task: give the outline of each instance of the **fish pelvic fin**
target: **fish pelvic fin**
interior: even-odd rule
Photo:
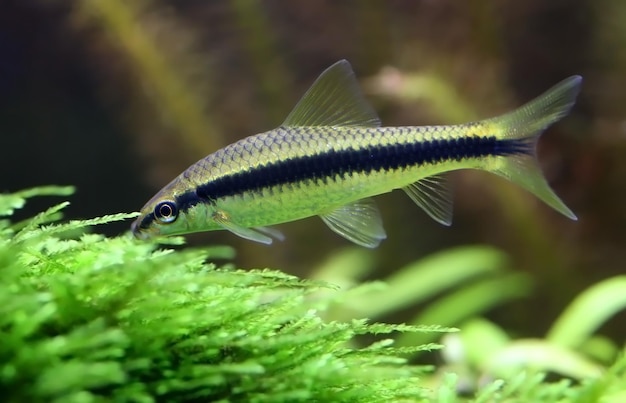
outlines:
[[[539,137],[545,129],[568,114],[574,104],[582,83],[582,76],[572,76],[559,83],[538,97],[514,111],[504,115],[484,121],[486,126],[492,128],[500,139],[513,141],[518,152],[499,158],[496,164],[492,165],[488,170],[513,182],[530,192],[560,213],[574,221],[578,218],[559,198],[549,186],[539,166],[536,155],[536,145]]]

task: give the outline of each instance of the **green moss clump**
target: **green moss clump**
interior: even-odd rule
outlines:
[[[308,401],[359,402],[417,401],[458,402],[621,402],[625,399],[626,357],[622,352],[612,364],[595,376],[576,381],[562,377],[558,382],[548,382],[545,372],[517,370],[510,375],[481,384],[474,391],[467,391],[467,369],[444,365],[434,373],[428,368],[408,364],[404,357],[439,347],[433,344],[394,346],[389,337],[359,349],[353,339],[361,335],[403,334],[450,331],[444,328],[369,323],[364,320],[326,321],[318,314],[329,306],[332,299],[346,302],[346,295],[321,282],[306,281],[272,270],[239,270],[215,265],[212,260],[232,257],[232,249],[221,247],[175,250],[171,247],[182,243],[182,238],[170,238],[165,248],[125,236],[110,238],[86,232],[90,226],[133,217],[137,214],[119,214],[87,220],[58,223],[66,203],[61,203],[30,219],[13,224],[8,218],[32,195],[69,195],[73,189],[48,186],[0,196],[0,245],[0,394],[2,402],[203,401],[288,402]],[[482,335],[479,341],[494,340]]]
[[[369,323],[361,320],[346,323],[324,322],[316,312],[327,304],[314,294],[327,286],[269,270],[246,271],[219,267],[207,262],[233,254],[229,248],[186,249],[181,251],[157,248],[155,244],[136,241],[129,236],[110,238],[84,232],[88,226],[134,217],[136,214],[120,214],[89,220],[54,223],[67,203],[60,204],[31,219],[15,224],[7,218],[31,196],[47,194],[68,195],[71,188],[46,187],[0,197],[0,261],[0,395],[3,401],[25,402],[160,401],[362,401],[421,400],[428,391],[418,385],[417,377],[425,368],[407,365],[402,354],[435,348],[434,344],[396,350],[386,339],[365,348],[349,347],[354,336],[376,333],[438,331],[445,329]],[[171,244],[182,243],[180,238],[172,238]]]

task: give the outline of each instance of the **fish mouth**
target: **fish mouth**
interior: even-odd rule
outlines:
[[[131,232],[136,239],[147,240],[157,235],[158,235],[158,231],[154,228],[147,229],[143,229],[141,226],[142,219],[140,218],[136,220],[132,223],[130,228]]]

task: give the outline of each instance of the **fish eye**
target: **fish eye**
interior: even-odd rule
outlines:
[[[166,200],[158,203],[154,209],[154,215],[160,222],[165,224],[174,222],[178,216],[178,209],[176,205],[173,201]]]

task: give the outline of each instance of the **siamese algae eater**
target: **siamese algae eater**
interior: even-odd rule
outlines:
[[[537,98],[516,110],[498,117],[459,125],[403,127],[381,127],[379,117],[363,97],[349,63],[343,59],[325,70],[305,94],[280,127],[238,141],[211,154],[192,165],[149,200],[132,226],[132,232],[139,238],[225,229],[243,238],[267,244],[274,238],[282,239],[280,232],[267,226],[318,215],[336,233],[359,245],[374,249],[386,236],[378,210],[371,197],[400,188],[433,219],[444,225],[450,225],[452,216],[451,193],[442,173],[460,169],[479,169],[502,176],[529,191],[557,211],[571,219],[577,218],[549,187],[536,160],[536,143],[543,130],[566,115],[574,103],[582,81],[580,75],[567,78]]]

